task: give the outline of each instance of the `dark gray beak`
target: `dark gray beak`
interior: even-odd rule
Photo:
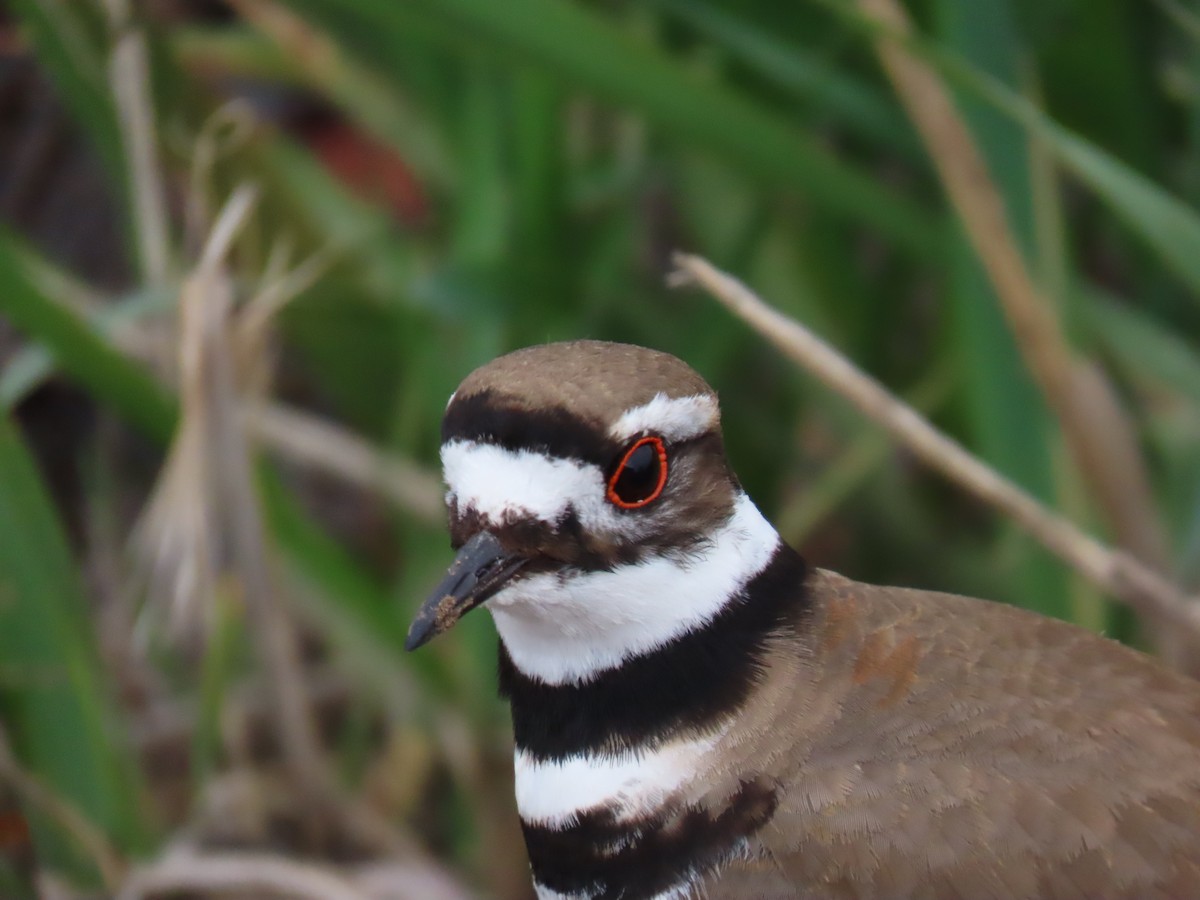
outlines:
[[[499,591],[529,559],[505,550],[495,536],[489,532],[482,530],[461,547],[445,576],[422,605],[410,627],[405,646],[410,651],[418,648],[439,634],[450,629],[461,617]]]

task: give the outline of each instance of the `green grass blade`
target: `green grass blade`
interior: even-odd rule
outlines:
[[[69,109],[74,120],[82,125],[117,183],[124,183],[125,177],[121,139],[115,106],[108,88],[106,62],[101,43],[105,28],[99,5],[71,0],[13,0],[12,6],[36,54],[39,63],[49,74],[64,105]]]
[[[443,0],[439,2],[399,3],[388,0],[287,0],[288,4],[324,26],[354,51],[374,57],[384,69],[391,63],[390,48],[405,38],[415,12],[442,27],[436,30],[447,41],[476,53],[481,38],[496,52],[544,67],[551,74],[567,79],[611,103],[637,111],[666,132],[717,153],[759,179],[801,192],[814,201],[878,229],[898,246],[930,258],[941,253],[941,228],[925,209],[883,187],[869,175],[838,160],[784,116],[773,113],[718,82],[704,82],[649,45],[636,41],[582,5],[554,0]]]
[[[115,846],[131,852],[142,846],[142,829],[127,750],[116,736],[114,708],[103,687],[105,682],[89,629],[79,576],[45,486],[14,425],[0,416],[0,708],[13,748],[27,769],[97,826]],[[34,809],[28,811],[41,864],[68,872],[82,882],[95,883],[99,874],[68,835]]]
[[[963,391],[974,446],[985,460],[1043,501],[1054,506],[1055,490],[1050,444],[1050,414],[1026,367],[994,289],[966,241],[960,239],[950,282],[954,347],[962,357]],[[1022,247],[1031,248],[1034,229],[1027,136],[1020,127],[988,105],[969,96],[960,101],[965,118],[986,158],[1008,210],[1012,227]],[[944,42],[997,78],[1012,83],[1019,77],[1022,50],[1009,0],[973,5],[942,0],[935,7]],[[1071,611],[1064,571],[1048,553],[1030,541],[1022,540],[1012,576],[1017,585],[1013,593],[1029,608],[1060,618],[1070,618]]]
[[[1136,235],[1190,288],[1193,300],[1200,304],[1200,213],[1151,180],[1092,143],[1063,127],[1031,102],[953,52],[927,39],[911,38],[903,43],[936,66],[951,84],[992,105],[1044,142],[1045,148],[1061,166],[1101,198],[1121,221]],[[873,35],[880,29],[847,4],[822,0],[825,6]]]
[[[13,354],[0,373],[0,413],[10,412],[35,389],[58,370],[54,357],[42,345],[32,344]],[[147,315],[160,314],[168,310],[173,299],[166,291],[133,294],[98,308],[86,318],[102,335],[110,335],[120,327],[136,322]],[[42,291],[54,293],[54,289],[47,285]],[[25,268],[27,274],[34,270]]]
[[[1183,337],[1144,313],[1097,289],[1087,291],[1086,303],[1080,304],[1081,317],[1091,336],[1117,364],[1129,380],[1136,382],[1155,382],[1185,398],[1200,409],[1200,350]]]
[[[93,331],[91,327],[65,308],[43,296],[22,265],[11,239],[0,230],[0,315],[33,339],[45,345],[65,373],[90,389],[138,428],[156,440],[165,443],[172,431],[174,416],[173,404],[163,389],[132,362]]]
[[[796,96],[808,100],[814,107],[851,130],[899,153],[909,160],[921,158],[922,152],[912,128],[897,106],[879,90],[862,82],[823,60],[809,47],[758,27],[750,18],[702,0],[655,0],[659,5],[756,70]]]
[[[1020,98],[1006,97],[1003,103],[1010,104],[1013,115],[1022,118],[1046,143],[1061,165],[1103,199],[1120,219],[1189,287],[1192,299],[1200,304],[1200,212],[1182,202],[1155,183],[1092,144],[1067,131]]]

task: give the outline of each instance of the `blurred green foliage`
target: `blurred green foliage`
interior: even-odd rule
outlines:
[[[1109,628],[1104,603],[1040,548],[924,472],[712,302],[663,287],[672,249],[700,252],[812,327],[995,467],[1092,530],[1105,530],[922,147],[872,54],[872,31],[846,3],[709,0],[282,0],[292,24],[266,15],[214,24],[156,18],[144,3],[152,86],[165,170],[176,194],[199,189],[211,209],[245,180],[262,186],[262,203],[235,256],[243,289],[262,272],[272,241],[288,240],[298,258],[331,253],[331,268],[283,313],[280,344],[299,396],[387,451],[435,466],[440,413],[452,388],[473,367],[517,345],[582,336],[649,344],[686,358],[721,391],[729,455],[750,493],[815,562],[860,578],[977,594]],[[1200,221],[1196,159],[1200,150],[1200,31],[1196,14],[1171,0],[920,1],[910,6],[924,33],[912,46],[942,72],[986,157],[1023,251],[1081,355],[1100,365],[1117,385],[1147,461],[1175,575],[1194,584],[1200,573]],[[0,426],[0,711],[22,760],[80,808],[124,851],[137,852],[154,816],[112,788],[132,768],[79,603],[79,581],[18,435]],[[277,474],[264,468],[263,500],[276,546],[316,599],[307,610],[369,697],[402,680],[420,688],[390,716],[426,723],[440,704],[462,708],[480,740],[497,742],[504,716],[491,696],[494,637],[483,615],[414,658],[400,653],[407,618],[449,557],[442,531],[397,508],[388,513],[382,555],[333,535]],[[111,347],[104,316],[87,323],[30,274],[48,263],[11,233],[0,235],[0,314],[44,351],[36,372],[59,371],[105,410],[161,446],[176,421],[170,390]],[[129,260],[138,262],[127,145],[107,81],[111,31],[96,0],[15,0],[20,32],[98,157],[123,208]],[[197,161],[231,89],[298,92],[324,111],[300,126],[258,107],[259,126],[220,145],[207,171]],[[27,356],[0,373],[0,397],[14,409],[36,382]],[[178,276],[195,256],[197,237],[179,225],[170,238]],[[456,817],[450,847],[470,858],[470,814]],[[145,284],[108,301],[146,318]],[[28,665],[68,673],[51,686],[25,683]],[[63,767],[63,729],[82,737],[69,749],[79,768]],[[53,837],[46,858],[72,865]],[[56,613],[30,617],[29,603]]]

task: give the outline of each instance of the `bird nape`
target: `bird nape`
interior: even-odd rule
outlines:
[[[445,411],[441,450],[456,561],[413,623],[411,649],[444,631],[476,605],[490,610],[500,635],[501,692],[510,700],[514,727],[516,799],[540,898],[1099,898],[1200,897],[1200,685],[1142,654],[1071,625],[997,603],[940,593],[865,585],[807,565],[778,535],[743,491],[725,459],[716,394],[697,373],[669,354],[634,346],[583,340],[532,347],[502,356],[467,376]]]

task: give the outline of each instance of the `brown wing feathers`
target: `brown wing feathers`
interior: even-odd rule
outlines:
[[[797,885],[828,885],[828,896],[1097,897],[1200,896],[1200,693],[1194,683],[1125,648],[1058,622],[1000,605],[934,593],[864,586],[821,571],[812,578],[813,617],[797,639],[808,649],[798,678],[795,661],[784,661],[761,688],[777,729],[763,728],[762,742],[792,743],[792,753],[780,748],[772,775],[782,784],[780,808],[756,839]]]

